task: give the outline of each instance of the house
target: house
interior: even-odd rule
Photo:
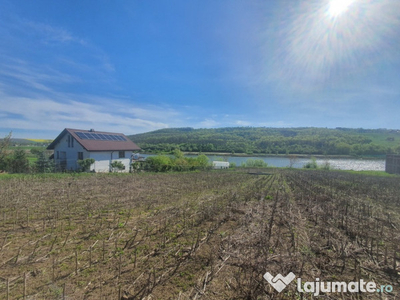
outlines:
[[[135,152],[141,150],[135,143],[130,140],[122,133],[100,132],[92,129],[88,130],[75,129],[65,128],[47,148],[49,150],[54,150],[54,161],[59,170],[63,171],[65,170],[76,171],[80,169],[78,160],[83,160],[89,158],[93,158],[95,162],[90,167],[90,171],[99,172],[111,172],[111,163],[117,161],[121,162],[125,168],[123,171],[128,172]]]
[[[229,167],[229,162],[219,161],[213,161],[212,164],[213,165],[213,169],[228,169]]]

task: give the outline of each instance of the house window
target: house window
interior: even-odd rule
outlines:
[[[119,151],[119,158],[125,158],[125,151]]]
[[[73,148],[74,146],[74,138],[72,136],[68,135],[67,140],[68,144],[68,148]]]
[[[83,152],[78,152],[78,160],[83,160]]]
[[[56,154],[56,159],[59,159],[59,151],[57,151]]]

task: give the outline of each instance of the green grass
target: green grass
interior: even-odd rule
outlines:
[[[399,177],[399,175],[395,174],[391,174],[387,173],[384,171],[361,171],[347,170],[343,170],[343,172],[347,172],[347,173],[363,175],[374,176],[391,177]],[[341,169],[340,171],[342,171]]]
[[[0,173],[0,180],[13,179],[21,179],[26,180],[37,179],[44,178],[42,179],[50,178],[54,178],[59,179],[68,178],[83,177],[100,175],[101,174],[87,173],[47,173],[29,174],[19,173],[21,174],[16,174]],[[114,174],[112,173],[106,173],[109,174]]]
[[[387,147],[400,146],[400,139],[399,134],[392,133],[394,134],[388,133],[384,134],[378,133],[368,133],[367,136],[371,139],[373,143],[381,145],[385,147]],[[388,141],[387,138],[394,138],[394,141]]]

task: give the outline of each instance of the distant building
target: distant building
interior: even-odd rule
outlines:
[[[400,155],[386,155],[386,159],[385,170],[387,173],[394,174],[400,174]]]
[[[229,162],[218,161],[214,161],[212,163],[213,165],[213,169],[228,169],[230,165]]]
[[[111,172],[111,162],[117,161],[121,162],[125,167],[123,171],[128,172],[131,164],[135,157],[134,152],[141,150],[136,144],[127,138],[124,134],[120,133],[102,132],[92,130],[71,129],[65,128],[47,148],[54,151],[54,161],[59,170],[64,171],[64,170],[75,171],[79,170],[78,160],[83,160],[88,158],[92,158],[96,161],[90,167],[90,171],[99,172]]]

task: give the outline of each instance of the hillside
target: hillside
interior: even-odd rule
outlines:
[[[295,128],[235,127],[231,128],[197,129],[189,128],[177,128],[163,129],[146,133],[128,136],[146,152],[168,152],[176,148],[189,152],[214,152],[260,154],[301,154],[324,155],[382,155],[388,153],[400,153],[400,130],[378,129],[361,129],[339,128],[332,129],[324,128]]]

